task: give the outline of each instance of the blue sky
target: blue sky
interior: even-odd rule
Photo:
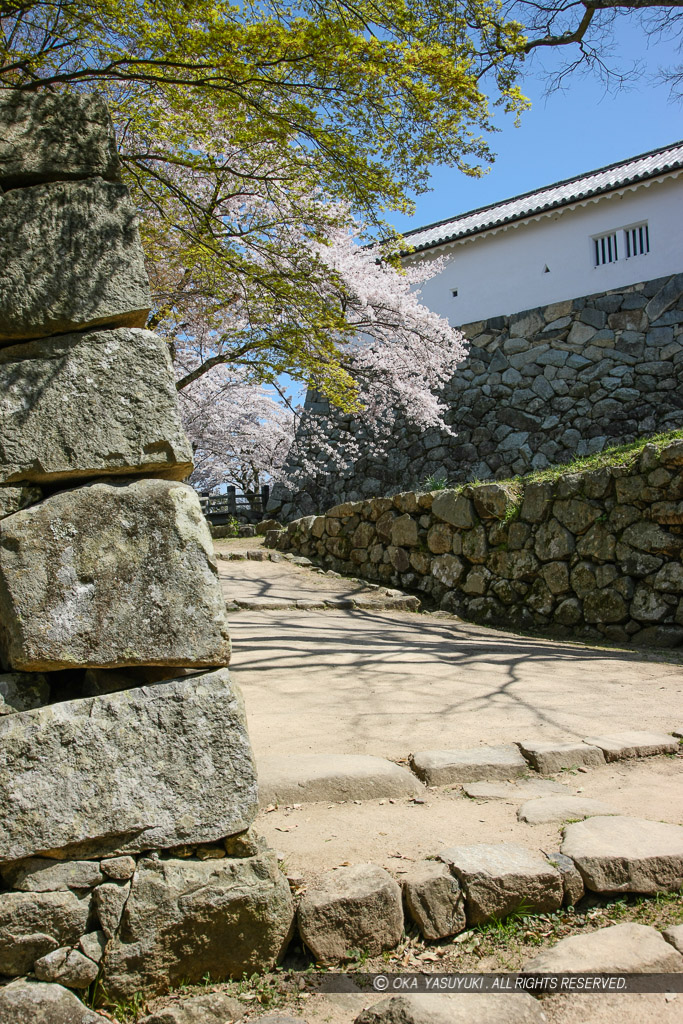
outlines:
[[[415,217],[393,216],[387,218],[400,230],[404,231],[447,218],[659,147],[683,138],[683,105],[669,100],[669,86],[640,81],[627,90],[606,93],[604,85],[594,78],[574,75],[565,91],[544,95],[545,85],[538,77],[530,75],[522,81],[522,91],[532,100],[532,107],[522,117],[521,127],[515,129],[512,117],[500,113],[496,122],[502,130],[491,138],[491,145],[497,157],[488,174],[481,179],[470,179],[455,169],[434,167],[431,176],[432,192],[417,198]],[[633,19],[623,18],[616,37],[617,63],[624,68],[636,60],[644,61],[652,73],[660,66],[682,60],[671,43],[647,46],[647,40]]]

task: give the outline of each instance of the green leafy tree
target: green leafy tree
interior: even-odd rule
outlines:
[[[410,210],[410,196],[427,188],[430,165],[441,162],[475,175],[492,156],[484,136],[493,129],[489,99],[516,114],[526,105],[515,81],[520,26],[502,20],[497,0],[466,0],[455,5],[438,0],[303,0],[295,5],[272,0],[236,4],[199,0],[0,0],[0,87],[23,89],[97,88],[106,94],[115,123],[127,180],[144,214],[143,232],[156,302],[150,325],[172,337],[194,336],[197,358],[178,382],[184,387],[220,361],[246,366],[255,381],[271,380],[283,371],[313,384],[338,403],[352,408],[358,396],[348,351],[358,327],[352,284],[325,253],[344,230],[368,239],[387,231],[384,219],[388,210]],[[382,255],[400,273],[392,245]],[[373,318],[362,326],[373,337]]]

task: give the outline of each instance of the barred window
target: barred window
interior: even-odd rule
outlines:
[[[626,253],[626,259],[634,256],[647,254],[650,250],[648,225],[647,222],[635,226],[624,230],[624,237]]]
[[[599,266],[618,261],[617,233],[613,232],[593,239],[594,243],[594,252],[595,266]]]

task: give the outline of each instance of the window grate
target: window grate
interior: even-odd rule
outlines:
[[[594,239],[595,255],[595,267],[618,261],[617,233],[611,233]]]
[[[628,229],[624,229],[625,244],[626,250],[626,259],[634,256],[647,254],[650,250],[648,224],[644,223]]]

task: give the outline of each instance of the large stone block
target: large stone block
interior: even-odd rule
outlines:
[[[36,338],[97,325],[144,327],[150,306],[149,287],[138,230],[136,211],[124,185],[94,179],[82,182],[39,185],[0,195],[0,343]]]
[[[0,719],[0,863],[43,853],[58,858],[91,857],[212,841],[247,829],[257,813],[257,791],[255,771],[240,692],[225,669],[98,697],[70,701]]]
[[[104,100],[96,94],[35,92],[4,90],[0,94],[0,186],[7,189],[61,180],[71,180],[97,176],[114,181],[118,180],[119,165],[112,123]]]
[[[225,604],[220,590],[209,532],[194,489],[180,483],[146,479],[127,483],[98,482],[54,494],[41,503],[0,521],[0,654],[9,668],[22,671],[49,671],[76,667],[109,668],[140,665],[199,666],[213,667],[228,664],[229,644]]]
[[[76,944],[81,934],[85,933],[89,912],[89,899],[80,897],[73,892],[5,892],[0,895],[0,975],[16,976],[31,972],[35,960],[59,947]]]
[[[128,999],[137,991],[159,992],[184,980],[197,983],[208,973],[216,980],[270,969],[279,959],[290,936],[294,913],[290,888],[271,850],[250,858],[213,861],[146,859],[140,860],[118,935],[108,943],[102,965],[102,984],[111,998]]]
[[[66,334],[0,349],[0,482],[50,482],[105,474],[140,473],[184,480],[192,470],[192,451],[180,421],[177,396],[168,346],[157,336],[145,330],[127,329]]]
[[[23,508],[35,503],[41,499],[42,493],[39,488],[27,486],[0,486],[0,519],[4,518]],[[2,443],[2,434],[0,434],[0,446]]]
[[[683,887],[683,827],[674,824],[627,817],[599,817],[571,824],[566,828],[561,852],[572,859],[580,871],[587,888],[595,892],[634,892],[651,895],[660,892],[675,892]]]
[[[76,995],[60,985],[20,979],[0,988],[0,1019],[5,1024],[105,1024],[112,1018],[103,1016],[90,1010],[78,999]]]

